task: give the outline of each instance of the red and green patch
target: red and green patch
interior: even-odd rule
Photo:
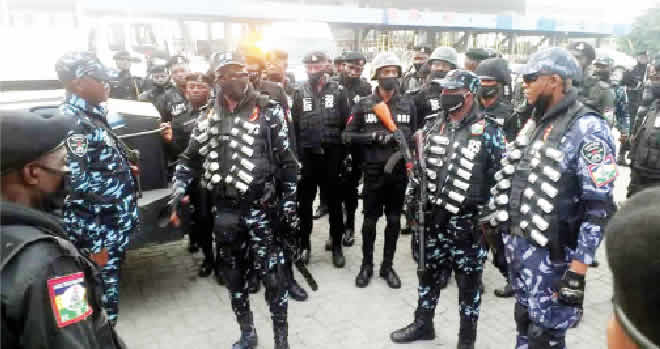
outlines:
[[[52,308],[58,327],[62,328],[81,321],[90,316],[94,312],[87,301],[87,291],[85,285],[83,272],[80,272],[53,278],[46,280]]]
[[[597,164],[593,164],[588,166],[588,170],[592,180],[597,187],[601,187],[606,185],[614,181],[618,174],[618,170],[616,164],[612,155],[610,153],[601,163]]]

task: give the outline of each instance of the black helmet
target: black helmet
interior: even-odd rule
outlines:
[[[499,83],[506,84],[510,84],[512,80],[511,77],[511,72],[509,68],[508,63],[505,59],[499,58],[491,58],[481,62],[476,69],[475,73],[478,75],[481,80],[494,80]]]
[[[473,60],[480,61],[490,58],[494,57],[492,53],[487,50],[483,48],[470,48],[464,55]]]
[[[343,54],[343,58],[344,62],[357,63],[363,64],[366,63],[366,58],[362,53],[355,51],[348,51]]]
[[[589,63],[595,60],[596,56],[596,52],[592,45],[586,42],[581,41],[572,43],[568,47],[568,51],[572,53],[577,58],[578,56],[582,56],[586,57]]]

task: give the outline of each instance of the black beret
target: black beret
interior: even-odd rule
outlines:
[[[344,60],[346,62],[351,62],[355,61],[356,62],[362,61],[362,63],[366,63],[366,58],[362,53],[355,51],[348,51],[343,54]]]
[[[328,61],[328,57],[326,53],[321,51],[313,51],[304,56],[303,61],[304,64],[311,64],[320,63],[326,61]]]
[[[0,151],[0,170],[3,175],[10,169],[20,169],[26,164],[35,160],[47,153],[64,144],[68,134],[74,125],[74,121],[70,116],[58,115],[47,118],[35,113],[24,111],[0,111],[0,125],[1,135],[0,140],[1,144]]]

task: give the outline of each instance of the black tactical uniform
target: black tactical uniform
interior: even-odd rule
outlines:
[[[132,77],[130,70],[130,63],[137,63],[141,60],[130,56],[130,53],[126,51],[120,51],[112,57],[117,63],[119,70],[116,75],[112,76],[109,82],[111,87],[110,94],[110,98],[120,99],[137,100],[143,88],[143,79],[138,77]]]
[[[403,76],[401,80],[401,89],[402,93],[406,93],[409,91],[420,90],[424,84],[428,75],[430,72],[427,62],[424,60],[419,60],[415,63],[413,63],[409,69]],[[428,44],[421,44],[414,48],[415,53],[428,56],[431,53],[432,49]]]
[[[645,115],[638,115],[639,126],[634,135],[634,140],[631,153],[631,174],[630,185],[628,191],[628,197],[646,188],[660,184],[660,115],[658,115],[658,109],[660,106],[660,94],[656,94],[654,100]]]
[[[364,180],[363,198],[364,218],[362,230],[363,240],[363,257],[361,269],[356,279],[356,287],[367,287],[373,272],[373,252],[376,235],[376,225],[379,218],[385,213],[387,221],[383,259],[380,270],[380,276],[386,278],[391,288],[401,288],[400,280],[393,270],[393,260],[400,231],[401,217],[407,180],[406,170],[403,162],[398,162],[391,173],[385,173],[385,166],[394,154],[401,148],[394,140],[387,141],[393,131],[389,131],[373,110],[374,105],[384,102],[379,92],[380,86],[371,95],[362,99],[354,106],[343,136],[345,143],[361,145],[363,162]],[[410,142],[413,130],[417,122],[416,109],[409,96],[400,94],[395,87],[393,96],[386,102],[394,122],[404,135],[406,142]],[[374,59],[376,73],[373,79],[378,79],[378,73],[383,67],[394,66],[401,67],[397,57],[389,53],[383,53]]]
[[[0,267],[2,278],[2,348],[121,348],[119,339],[108,320],[101,301],[103,290],[99,272],[95,265],[80,253],[65,237],[65,233],[54,217],[26,207],[2,201],[2,228],[0,232],[2,243],[2,263]]]
[[[362,177],[362,167],[363,165],[362,152],[359,145],[355,144],[349,146],[345,164],[342,168],[342,198],[346,212],[346,222],[345,220],[346,231],[342,243],[346,246],[352,246],[354,242],[355,216],[358,204],[358,190],[359,182]],[[347,75],[343,80],[344,89],[351,108],[358,104],[361,98],[369,96],[372,92],[371,84],[363,78],[352,78]],[[366,60],[363,55],[357,52],[347,52],[343,54],[344,62],[354,64],[364,64]]]
[[[340,269],[345,263],[341,244],[344,228],[339,191],[339,172],[346,153],[340,137],[341,133],[344,129],[349,112],[348,101],[343,87],[333,82],[325,82],[321,76],[320,81],[321,90],[316,89],[318,85],[312,86],[309,81],[304,83],[296,92],[291,113],[295,129],[297,152],[302,165],[302,174],[299,191],[301,228],[303,239],[303,246],[308,254],[311,249],[312,215],[312,205],[316,195],[317,185],[326,193],[329,212],[330,233],[333,241],[333,264]],[[328,60],[321,51],[306,55],[303,63],[317,63]]]
[[[629,99],[629,105],[631,118],[631,126],[636,124],[635,117],[637,116],[639,107],[642,105],[645,80],[647,76],[648,64],[637,63],[630,72],[631,78],[632,78],[629,84],[627,92]]]

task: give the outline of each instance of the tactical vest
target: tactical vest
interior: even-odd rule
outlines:
[[[200,144],[199,153],[203,158],[203,176],[201,182],[207,189],[225,198],[240,199],[252,188],[256,190],[262,187],[265,182],[271,180],[274,174],[275,164],[271,161],[272,157],[269,140],[273,126],[267,108],[281,108],[273,101],[267,100],[263,103],[256,99],[264,99],[257,95],[241,106],[239,110],[233,113],[223,111],[217,107],[209,109],[208,118],[198,118],[196,133],[192,136]]]
[[[326,143],[333,144],[341,144],[341,131],[344,127],[343,122],[343,116],[338,113],[337,104],[341,95],[340,91],[344,88],[339,86],[334,82],[328,82],[322,91],[323,95],[317,97],[313,92],[310,83],[305,83],[302,88],[303,102],[303,113],[299,121],[300,133],[300,142],[303,148],[320,148],[322,144]]]
[[[458,214],[463,208],[474,209],[478,205],[484,203],[488,197],[488,190],[485,177],[487,161],[487,152],[483,144],[483,136],[486,126],[486,120],[479,116],[477,121],[455,126],[445,121],[436,123],[428,132],[425,140],[424,153],[427,168],[426,172],[428,199],[431,204],[443,208],[451,214]]]
[[[203,113],[193,111],[192,108],[189,111],[181,115],[174,116],[171,123],[173,136],[173,140],[175,143],[178,150],[179,148],[182,152],[186,148],[189,142],[191,134],[196,125],[198,116]]]
[[[407,140],[410,140],[414,126],[412,118],[414,105],[405,95],[397,95],[395,101],[392,101],[388,104],[393,120],[397,126],[404,134]],[[365,126],[363,132],[367,134],[371,134],[375,132],[390,132],[383,124],[371,108],[375,101],[373,95],[362,100],[359,107],[364,115]],[[368,163],[385,163],[393,153],[397,151],[398,147],[394,141],[386,145],[374,144],[370,144],[363,147],[365,154],[365,161]]]
[[[551,260],[564,260],[564,247],[575,248],[580,225],[583,208],[577,195],[580,187],[578,176],[566,176],[560,171],[565,154],[559,149],[565,135],[579,117],[595,112],[576,100],[564,113],[549,121],[544,121],[541,125],[537,125],[535,120],[530,118],[519,134],[515,141],[507,145],[507,157],[502,160],[502,169],[495,174],[496,185],[491,189],[491,198],[487,209],[492,213],[490,225],[502,227],[504,231],[527,238],[540,246],[550,248]]]
[[[633,151],[631,153],[632,167],[643,171],[647,175],[656,177],[660,177],[660,118],[657,113],[658,101],[655,102],[649,109],[645,119],[642,124],[635,138],[635,143]]]

